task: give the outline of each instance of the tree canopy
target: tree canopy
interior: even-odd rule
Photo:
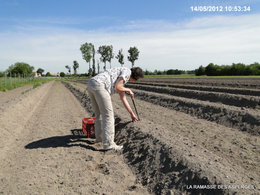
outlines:
[[[139,56],[139,52],[137,48],[135,47],[130,47],[129,51],[128,49],[129,54],[128,59],[132,64],[132,68],[134,65],[135,60],[137,60]]]
[[[41,74],[42,75],[44,71],[44,69],[40,68],[38,68],[36,72]]]
[[[111,61],[114,57],[113,50],[113,46],[111,45],[107,46],[106,45],[106,50],[107,60],[110,64],[110,69],[111,67]]]
[[[79,67],[79,63],[77,61],[73,61],[73,66],[74,74],[76,75],[77,74],[77,70]]]
[[[68,69],[69,75],[71,72],[71,67],[68,65],[66,65],[65,68]]]
[[[80,51],[81,49],[83,59],[86,60],[87,63],[89,63],[92,57],[92,44],[90,43],[85,42],[87,43],[82,44],[80,48]]]
[[[88,63],[89,63],[89,74],[93,73],[92,72],[91,66],[90,61],[91,63],[91,58],[93,57],[93,53],[95,53],[94,49],[94,45],[91,43],[87,43],[87,42],[83,44],[82,44],[80,48],[80,51],[81,49],[83,59]]]
[[[101,56],[100,59],[100,61],[104,63],[104,70],[106,70],[106,63],[108,60],[107,49],[106,45],[103,45],[99,47],[97,51]]]
[[[64,72],[60,72],[60,77],[65,77],[65,73]]]
[[[11,75],[15,74],[26,75],[32,74],[32,72],[34,69],[34,67],[29,65],[29,64],[22,62],[17,62],[13,65],[9,66],[9,67],[6,72],[9,74],[13,74]]]
[[[120,49],[116,57],[118,60],[118,61],[121,65],[122,67],[124,63],[124,58],[123,51],[124,50]]]

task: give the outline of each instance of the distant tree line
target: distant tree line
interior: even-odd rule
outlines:
[[[26,63],[22,62],[17,62],[14,64],[9,66],[7,70],[6,69],[6,73],[10,76],[15,75],[28,75],[32,74],[32,72],[34,69],[34,67]]]
[[[64,66],[68,71],[69,75],[72,75],[72,70],[74,71],[74,75],[81,76],[86,76],[95,75],[100,72],[100,62],[104,63],[103,69],[106,70],[106,63],[109,62],[111,69],[111,60],[115,57],[122,67],[124,64],[124,58],[123,49],[119,50],[116,56],[113,52],[113,46],[111,45],[105,45],[99,46],[98,50],[96,52],[94,45],[91,43],[84,43],[80,48],[82,55],[83,59],[89,64],[89,67],[88,74],[82,74],[78,75],[77,72],[78,67],[79,69],[79,64],[75,59],[72,66],[68,65]],[[6,71],[2,72],[0,70],[0,77],[8,76],[13,77],[20,75],[33,76],[34,74],[33,69],[34,71],[34,67],[26,63],[22,62],[17,62],[14,64],[9,66],[9,67]],[[139,50],[134,46],[135,47],[130,47],[128,51],[129,55],[128,54],[127,58],[131,63],[133,68],[135,62],[139,57]],[[51,76],[51,72],[48,72],[44,75],[44,70],[40,67],[36,72],[42,75],[42,76]],[[100,54],[100,57],[98,61],[97,59],[97,68],[96,66],[96,62],[95,55],[96,53]],[[65,72],[61,72],[59,76],[63,77],[65,76]],[[92,67],[91,65],[92,62]]]
[[[174,69],[171,69],[162,71],[158,70],[150,71],[146,70],[144,71],[145,75],[174,75],[189,74],[193,74],[196,72],[193,70],[189,71]]]
[[[212,63],[211,63],[205,67],[201,66],[197,69],[195,70],[195,74],[198,76],[204,75],[211,76],[239,76],[246,75],[244,76],[253,75],[260,75],[260,64],[256,62],[255,63],[248,65],[246,65],[242,63],[234,63],[231,65],[216,65]]]
[[[20,76],[31,76],[33,73],[34,67],[26,63],[22,62],[16,62],[16,63],[9,66],[4,72],[0,72],[0,77],[7,76],[11,77]],[[39,68],[37,71],[37,73],[41,73],[41,75],[44,71],[43,69]]]
[[[16,62],[16,63],[9,66],[5,71],[1,72],[0,73],[0,77],[7,77],[5,76],[12,77],[33,77],[35,76],[35,72],[33,72],[35,68],[27,63],[23,62]],[[45,75],[44,72],[45,70],[41,68],[38,68],[36,72],[42,76],[52,76],[50,72],[47,72]]]

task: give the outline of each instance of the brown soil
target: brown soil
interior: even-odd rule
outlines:
[[[86,112],[74,96],[59,82],[50,82],[21,95],[22,89],[1,93],[0,125],[0,165],[0,194],[64,194],[148,194],[147,190],[138,181],[133,173],[125,162],[121,151],[117,153],[112,151],[104,152],[98,150],[102,147],[98,144],[95,144],[93,140],[77,134],[81,129],[81,119],[91,114]],[[12,101],[4,101],[8,96],[13,97]]]
[[[128,84],[128,86],[135,89],[139,89],[147,91],[155,92],[160,93],[177,96],[179,97],[190,98],[198,100],[214,102],[216,102],[224,104],[233,106],[251,108],[255,109],[256,108],[260,108],[260,97],[247,95],[229,94],[228,91],[224,92],[212,92],[211,90],[205,91],[189,89],[185,89],[169,87],[166,85],[162,86],[158,86],[137,84]]]
[[[0,109],[2,109],[3,111],[4,107],[2,106],[7,105],[7,107],[11,105],[11,104],[18,103],[16,102],[20,100],[18,99],[24,95],[22,94],[25,94],[29,92],[31,89],[32,91],[33,85],[28,85],[18,88],[5,92],[0,91],[0,106],[1,104]]]
[[[135,101],[141,121],[132,123],[117,94],[112,97],[115,114],[116,126],[116,142],[125,146],[121,152],[110,151],[106,152],[99,150],[103,147],[82,135],[81,128],[81,118],[92,115],[91,103],[86,92],[86,84],[49,82],[24,94],[20,93],[28,88],[0,93],[0,154],[0,194],[127,194],[260,194],[260,165],[259,110],[258,105],[241,107],[240,103],[233,104],[243,98],[250,102],[256,102],[258,98],[258,79],[229,79],[225,80],[211,79],[200,79],[196,80],[184,79],[168,79],[164,80],[144,79],[138,90],[134,85],[130,85],[135,93]],[[152,85],[161,88],[158,83],[168,84],[167,89],[152,90]],[[196,87],[191,91],[187,90],[191,85]],[[210,96],[207,91],[211,92],[215,96]],[[185,87],[176,87],[176,83]],[[184,98],[186,92],[191,94]],[[170,94],[171,89],[176,93]],[[223,93],[219,97],[217,92]]]
[[[142,82],[161,83],[179,84],[184,85],[188,84],[189,85],[210,86],[217,86],[241,88],[254,89],[260,89],[260,78],[237,78],[233,77],[235,78],[164,78],[160,79],[156,78],[147,78],[140,81]]]
[[[260,193],[260,186],[259,167],[260,157],[259,119],[258,108],[252,109],[227,105],[217,102],[212,103],[208,101],[197,100],[192,98],[185,98],[153,92],[135,90],[137,107],[140,114],[141,121],[134,124],[130,122],[130,118],[116,94],[113,98],[114,107],[117,118],[117,142],[124,144],[123,154],[128,163],[143,185],[147,186],[150,191],[156,194],[166,194],[173,190],[177,193],[194,194],[256,194]],[[74,82],[73,86],[68,86],[81,102],[86,109],[92,109],[85,90],[86,85]],[[193,102],[186,105],[180,105],[180,109],[172,109],[172,102],[163,104],[159,103],[165,101],[160,98],[168,96],[186,102]],[[209,185],[215,189],[199,189],[189,188],[190,185]],[[214,109],[219,111],[223,117],[218,120],[215,117]],[[196,103],[198,111],[194,112],[188,110],[189,107],[193,108]],[[208,117],[199,117],[195,112],[212,117],[210,121]],[[228,125],[227,121],[232,119],[240,125],[236,125],[234,121]],[[241,189],[244,185],[252,189]],[[254,120],[245,121],[255,116]],[[242,118],[242,114],[247,117],[250,115],[249,118]],[[244,123],[244,129],[239,126]],[[144,99],[142,93],[147,95]],[[253,127],[251,131],[249,127]]]
[[[194,83],[190,84],[178,83],[176,85],[174,81],[170,82],[172,83],[166,82],[167,83],[152,82],[148,82],[142,81],[144,82],[140,82],[130,83],[133,85],[148,85],[153,86],[168,87],[180,89],[186,89],[203,91],[218,92],[233,94],[237,94],[255,96],[260,96],[260,89],[252,89],[244,88],[226,87],[210,86],[195,84]],[[128,85],[130,84],[129,82]]]

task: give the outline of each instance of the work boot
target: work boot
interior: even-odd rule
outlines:
[[[104,147],[104,150],[116,150],[116,151],[124,149],[123,148],[123,146],[120,146],[115,144],[113,145],[112,145],[108,147]]]

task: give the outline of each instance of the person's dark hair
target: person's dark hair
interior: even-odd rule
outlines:
[[[141,79],[139,78],[144,78],[144,75],[142,69],[138,67],[133,67],[135,68],[131,68],[131,77],[136,80]]]

